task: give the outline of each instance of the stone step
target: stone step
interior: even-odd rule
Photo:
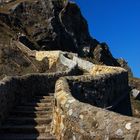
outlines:
[[[54,99],[54,96],[40,96],[38,95],[33,97],[36,99],[49,99],[47,100],[51,99]]]
[[[32,102],[26,102],[26,103],[22,105],[27,106],[40,107],[44,107],[53,106],[53,104],[51,103],[44,103],[40,102],[42,103]]]
[[[54,101],[54,99],[45,99],[34,98],[28,102],[39,103],[53,103]]]
[[[4,133],[9,133],[14,134],[12,133],[21,134],[29,134],[34,133],[38,134],[41,133],[45,133],[49,134],[50,132],[50,130],[51,126],[49,125],[12,125],[8,124],[10,125],[4,125],[0,127],[0,135]]]
[[[49,116],[49,118],[52,114],[52,111],[27,111],[17,110],[13,110],[15,111],[11,112],[11,116],[24,117],[39,117],[41,118],[44,117],[42,118],[47,117]]]
[[[36,96],[30,100],[29,101],[42,102],[50,102],[54,101],[54,97],[52,96]]]
[[[43,95],[45,96],[35,96],[32,100],[25,103],[21,105],[15,107],[15,109],[11,112],[10,116],[0,128],[0,140],[56,140],[55,137],[50,134],[51,124],[52,118],[52,114],[54,103],[54,97],[52,96],[47,96]]]
[[[56,140],[56,138],[50,134],[49,135],[44,133],[45,134],[11,134],[7,133],[5,134],[1,134],[0,136],[0,140]]]
[[[46,118],[48,117],[42,118],[38,118],[24,117],[11,117],[6,120],[6,124],[10,124],[11,126],[11,124],[16,125],[31,124],[35,124],[38,125],[38,124],[42,125],[43,124],[47,125],[51,123],[52,119],[51,117],[49,118],[50,117]]]
[[[47,106],[46,107],[42,106],[37,107],[31,106],[18,106],[14,109],[17,111],[19,110],[20,112],[20,110],[25,111],[49,111],[53,110],[53,107]]]

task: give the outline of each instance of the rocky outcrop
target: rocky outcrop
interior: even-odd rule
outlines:
[[[95,61],[95,63],[103,64],[113,66],[120,66],[120,65],[112,55],[109,49],[109,48],[106,43],[100,43],[102,44],[98,44],[95,48],[93,52],[93,56]]]
[[[133,73],[127,62],[122,58],[118,59],[117,58],[117,62],[121,65],[120,66],[128,71],[129,77],[133,77]]]

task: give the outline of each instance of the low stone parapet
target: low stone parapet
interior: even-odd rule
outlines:
[[[82,59],[75,56],[73,57],[73,61],[77,63],[78,67],[82,69],[88,71],[86,72],[90,72],[90,71],[95,65],[92,63],[88,61]]]
[[[90,69],[89,73],[92,75],[105,74],[106,74],[113,73],[111,74],[117,73],[128,72],[126,70],[120,67],[115,67],[103,65],[95,65]]]
[[[70,69],[75,67],[77,64],[77,63],[70,59],[65,57],[62,53],[61,55],[60,53],[59,60],[62,64],[66,66]]]

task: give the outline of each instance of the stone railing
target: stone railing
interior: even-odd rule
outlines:
[[[78,64],[72,60],[67,58],[62,54],[61,54],[59,58],[59,61],[64,65],[71,69],[72,68],[76,66]]]
[[[55,105],[53,113],[52,131],[56,136],[58,140],[65,140],[69,139],[80,140],[86,140],[86,139],[90,140],[97,139],[101,140],[112,139],[136,140],[140,138],[140,119],[130,117],[121,115],[114,112],[118,112],[127,115],[131,115],[131,108],[128,90],[128,75],[126,71],[120,68],[108,67],[105,66],[105,68],[103,71],[103,66],[99,74],[82,76],[74,77],[73,76],[69,77],[61,78],[56,82],[55,91]],[[95,74],[96,70],[100,66],[95,66],[93,70],[91,71]],[[92,100],[94,102],[89,102]]]
[[[88,72],[89,72],[93,69],[95,65],[92,63],[88,61],[82,59],[75,56],[74,55],[73,60],[76,64],[77,62],[78,67],[82,69],[87,71]]]

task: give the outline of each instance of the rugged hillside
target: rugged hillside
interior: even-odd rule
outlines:
[[[81,57],[90,57],[93,62],[102,64],[114,66],[121,66],[117,61],[111,54],[108,47],[106,43],[101,43],[95,39],[91,37],[88,31],[88,26],[86,21],[83,17],[78,6],[74,3],[62,0],[58,0],[54,1],[50,0],[35,0],[37,1],[29,0],[18,0],[5,5],[0,8],[0,19],[2,23],[6,24],[11,30],[14,34],[13,38],[17,39],[18,38],[32,49],[43,50],[60,50],[74,52],[78,53]]]

